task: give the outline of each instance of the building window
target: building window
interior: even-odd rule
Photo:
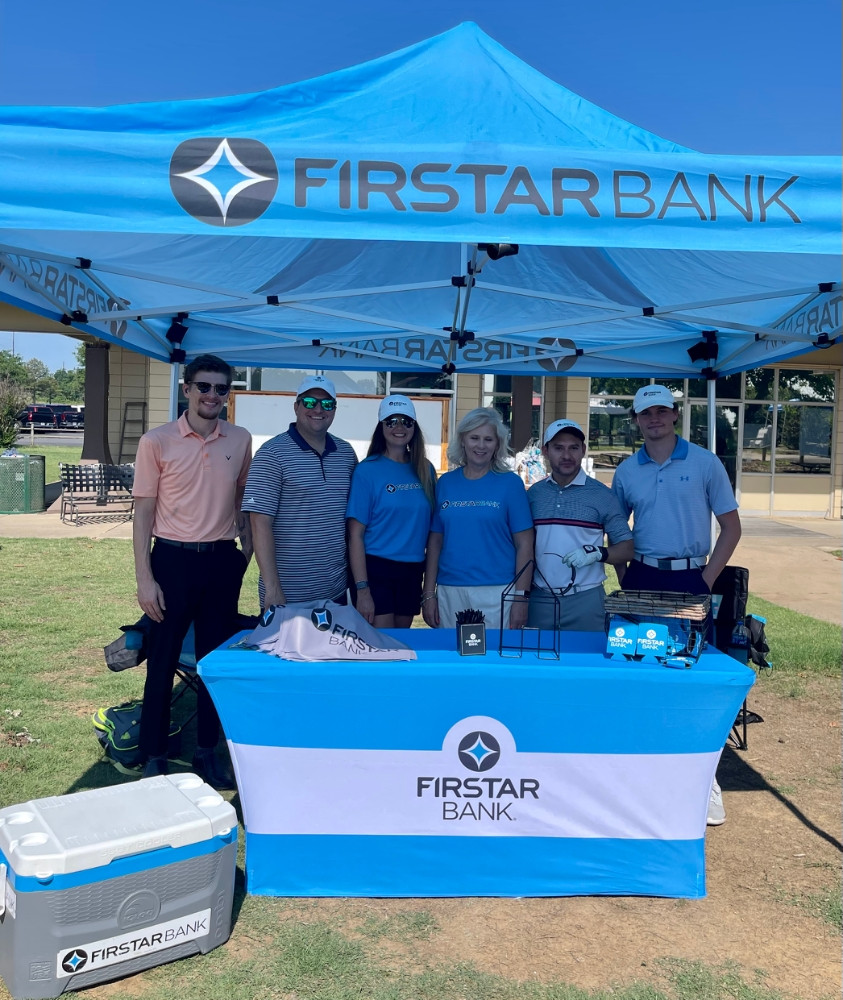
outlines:
[[[487,374],[482,376],[483,386],[482,406],[496,409],[501,415],[503,420],[507,427],[511,427],[512,421],[512,376],[506,375],[491,375]],[[530,436],[532,440],[536,441],[540,440],[541,432],[541,423],[542,401],[541,397],[542,376],[533,376],[532,381],[532,402]]]
[[[717,453],[726,468],[733,486],[737,486],[737,469],[746,474],[830,475],[837,376],[835,371],[768,367],[718,379],[716,388],[715,432]],[[641,445],[638,429],[629,414],[635,390],[654,380],[594,378],[591,383],[589,415],[589,449],[597,467],[611,468]],[[680,409],[677,431],[699,446],[708,447],[707,383],[702,379],[665,379],[660,381],[672,390]]]

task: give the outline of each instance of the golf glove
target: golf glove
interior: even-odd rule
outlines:
[[[562,558],[563,562],[569,566],[576,569],[580,569],[593,563],[601,561],[602,557],[602,552],[600,547],[591,545],[585,545],[565,554]]]

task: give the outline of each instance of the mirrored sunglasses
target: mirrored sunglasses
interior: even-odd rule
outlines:
[[[415,421],[411,417],[394,415],[385,419],[384,422],[385,426],[389,428],[394,428],[400,425],[406,428],[411,428],[415,425]]]
[[[321,400],[314,397],[304,396],[298,400],[306,409],[313,409],[320,405],[322,410],[328,412],[335,410],[336,406],[336,400],[330,398]]]
[[[230,392],[230,385],[226,384],[214,384],[203,381],[193,381],[187,384],[195,386],[200,394],[204,395],[209,393],[213,390],[217,396],[224,397]]]

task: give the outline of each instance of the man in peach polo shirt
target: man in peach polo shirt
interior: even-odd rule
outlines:
[[[198,660],[237,632],[238,601],[243,575],[252,552],[249,518],[239,510],[251,461],[251,435],[244,429],[218,419],[231,384],[231,367],[216,355],[200,355],[185,367],[183,390],[189,409],[177,420],[154,429],[142,436],[136,457],[134,485],[135,509],[133,538],[138,604],[152,621],[148,642],[147,670],[140,727],[140,748],[146,758],[144,778],[168,773],[167,748],[173,680],[181,649],[190,625],[194,623],[196,656]],[[197,719],[197,746],[192,769],[217,789],[235,788],[232,770],[217,760],[214,751],[219,739],[219,719],[209,695],[200,680]],[[239,533],[242,549],[234,541]]]

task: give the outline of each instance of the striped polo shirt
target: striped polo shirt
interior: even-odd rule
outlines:
[[[584,545],[603,546],[605,532],[611,545],[631,539],[632,532],[618,502],[607,487],[580,470],[574,480],[562,488],[550,477],[533,485],[527,493],[536,530],[535,559],[539,570],[552,589],[565,588],[571,581],[571,569],[558,557]],[[577,570],[576,581],[577,588],[588,588],[601,585],[606,576],[602,562],[597,562]],[[546,586],[537,575],[532,585],[542,587]]]
[[[357,464],[356,455],[348,442],[328,434],[322,455],[314,450],[291,423],[289,430],[267,441],[258,451],[253,460],[246,485],[242,510],[271,516],[279,578],[287,600],[293,603],[341,597],[347,588],[346,511],[352,474]],[[262,580],[259,585],[261,603],[265,595]]]

